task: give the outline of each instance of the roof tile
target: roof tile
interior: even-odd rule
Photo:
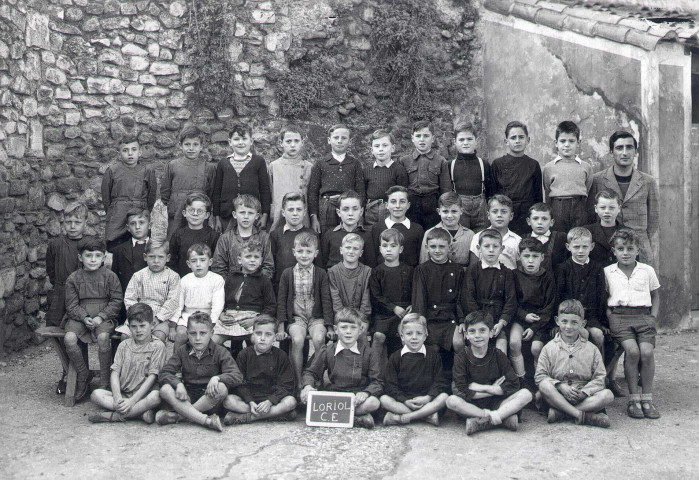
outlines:
[[[557,12],[562,12],[568,8],[568,5],[558,3],[554,3],[549,1],[543,0],[539,0],[535,3],[539,6],[546,9],[553,10]]]
[[[581,18],[585,18],[594,21],[602,22],[610,24],[617,24],[622,17],[616,15],[610,14],[606,12],[584,8],[569,8],[566,13],[569,15]]]
[[[536,18],[537,23],[554,28],[559,30],[563,29],[565,18],[566,20],[566,15],[552,10],[541,8],[538,12]]]
[[[630,29],[626,35],[625,42],[632,45],[642,48],[648,51],[654,50],[657,44],[661,38],[652,36],[638,30]]]
[[[630,17],[626,17],[621,19],[618,23],[618,25],[626,26],[640,31],[644,32],[648,31],[651,27],[650,22],[642,19]]]
[[[631,30],[629,27],[625,27],[606,23],[602,22],[598,22],[597,27],[595,32],[597,36],[600,36],[619,43],[624,43],[626,38],[627,33]]]
[[[517,2],[518,3],[514,3],[511,13],[514,16],[527,20],[531,21],[532,23],[536,23],[536,14],[541,8]]]
[[[512,8],[513,4],[512,0],[484,0],[483,4],[485,8],[504,15],[509,15]]]
[[[597,23],[587,19],[571,16],[566,16],[564,23],[565,28],[577,33],[587,36],[594,36],[594,31]]]

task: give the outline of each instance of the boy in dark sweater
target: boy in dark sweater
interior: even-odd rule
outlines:
[[[589,253],[589,258],[593,261],[600,264],[602,268],[610,265],[616,262],[616,258],[614,254],[610,240],[614,233],[619,229],[625,226],[618,220],[618,216],[621,210],[621,199],[618,193],[612,190],[606,189],[596,193],[594,209],[599,221],[585,226],[591,232],[594,247]]]
[[[213,325],[208,314],[199,312],[189,316],[187,328],[188,342],[176,348],[170,358],[159,373],[160,398],[175,410],[161,410],[156,413],[155,420],[159,425],[173,424],[183,419],[220,432],[224,431],[219,416],[213,411],[228,397],[228,391],[242,384],[243,378],[237,365],[226,348],[212,341]]]
[[[427,319],[428,335],[427,344],[440,346],[444,368],[450,372],[453,358],[452,350],[458,352],[464,348],[463,338],[461,331],[458,299],[462,288],[463,278],[463,267],[448,259],[451,242],[451,235],[444,229],[437,228],[431,230],[427,237],[427,247],[430,259],[415,268],[413,277],[412,312],[420,314]]]
[[[505,328],[511,321],[517,310],[517,300],[514,282],[514,273],[499,261],[499,257],[502,250],[502,237],[498,231],[491,229],[480,232],[478,248],[480,260],[471,264],[467,269],[460,299],[463,312],[472,312],[478,310],[486,310],[497,322],[493,328],[493,336],[497,348],[506,354],[507,348],[507,333]]]
[[[380,263],[380,236],[383,231],[389,228],[393,228],[401,232],[404,238],[403,250],[399,257],[401,261],[413,267],[419,263],[420,247],[423,239],[424,231],[420,224],[406,217],[406,214],[410,208],[408,190],[401,186],[392,186],[384,194],[389,216],[372,226],[368,234],[368,244],[365,253],[366,264],[373,268]]]
[[[303,223],[306,216],[306,200],[304,195],[300,192],[288,192],[283,197],[280,212],[283,221],[278,222],[277,227],[272,230],[269,236],[273,260],[274,260],[274,272],[273,285],[277,292],[279,287],[279,280],[284,270],[295,265],[297,261],[294,254],[295,239],[298,235],[308,232],[317,235],[313,229],[306,227]]]
[[[210,227],[208,223],[211,209],[211,202],[205,194],[198,192],[187,195],[184,208],[181,214],[187,224],[174,231],[170,240],[170,247],[171,257],[169,266],[181,276],[188,274],[190,270],[187,264],[188,257],[187,253],[190,247],[197,243],[206,244],[214,253],[220,234]]]
[[[260,315],[255,320],[253,327],[253,344],[246,347],[237,357],[237,363],[243,376],[243,384],[236,388],[235,394],[229,394],[223,403],[223,407],[230,411],[224,417],[224,425],[241,424],[273,418],[292,420],[296,417],[295,385],[294,375],[288,356],[281,350],[273,345],[276,339],[277,321],[269,315]]]
[[[364,181],[366,196],[366,204],[364,220],[364,225],[368,228],[372,225],[384,220],[387,212],[384,196],[386,191],[391,187],[397,185],[408,187],[408,181],[407,172],[401,163],[393,161],[391,157],[395,150],[395,141],[393,135],[387,130],[380,129],[373,132],[371,136],[371,145],[374,162],[364,166]]]
[[[425,317],[415,313],[409,313],[403,317],[398,328],[404,347],[399,351],[393,352],[385,369],[385,393],[380,399],[382,407],[388,411],[383,420],[383,426],[408,424],[413,420],[421,419],[435,426],[439,425],[439,411],[446,406],[449,386],[443,373],[441,358],[435,347],[426,348],[424,344],[427,334],[427,325]]]
[[[294,240],[293,251],[296,261],[296,265],[285,269],[280,280],[277,307],[277,317],[280,322],[279,332],[283,333],[285,324],[291,340],[291,361],[298,385],[301,384],[303,364],[304,364],[303,351],[306,335],[310,336],[316,352],[324,345],[328,332],[334,333],[333,320],[333,309],[328,277],[326,271],[312,264],[318,253],[318,240],[314,231],[300,233]]]
[[[331,155],[317,161],[313,166],[308,185],[308,205],[311,221],[311,226],[318,234],[322,234],[338,225],[338,218],[335,211],[339,208],[339,198],[343,191],[354,190],[360,198],[360,206],[363,202],[365,195],[362,164],[356,159],[347,153],[350,143],[350,131],[348,126],[343,124],[335,124],[328,131],[328,143],[331,147]]]
[[[363,213],[361,198],[358,193],[352,190],[348,190],[341,194],[338,199],[338,206],[336,213],[340,220],[340,224],[324,232],[320,238],[321,266],[327,270],[342,261],[342,257],[340,250],[344,237],[351,233],[356,233],[364,239],[366,239],[367,235],[366,231],[360,224]],[[359,260],[364,262],[364,254]]]
[[[509,229],[520,235],[524,235],[530,231],[526,223],[527,214],[529,209],[532,205],[543,201],[542,186],[542,171],[539,163],[524,153],[529,141],[527,125],[517,121],[512,121],[506,126],[505,135],[505,143],[508,149],[508,154],[493,161],[491,165],[491,170],[495,193],[504,194],[512,200],[514,209],[514,217]]]
[[[400,262],[399,256],[403,249],[404,236],[397,229],[389,229],[382,232],[380,238],[380,251],[384,261],[372,269],[369,284],[373,314],[373,340],[372,347],[382,360],[382,369],[387,359],[394,351],[400,348],[397,326],[399,321],[411,310],[410,304],[411,300],[413,267]]]
[[[470,313],[464,320],[466,329],[465,334],[469,346],[457,355],[454,362],[454,372],[453,395],[449,396],[446,403],[447,407],[466,419],[466,434],[471,435],[477,432],[501,425],[509,430],[516,431],[518,427],[517,415],[532,399],[532,394],[525,388],[520,389],[519,381],[506,355],[498,349],[488,346],[494,319],[489,313],[479,310]]]
[[[552,217],[551,207],[545,203],[538,203],[529,208],[528,216],[526,220],[532,231],[522,238],[534,238],[540,241],[545,247],[542,267],[548,271],[553,272],[558,264],[562,263],[567,258],[568,254],[566,247],[566,233],[561,231],[553,231],[552,227],[555,223]]]
[[[338,341],[329,343],[316,352],[303,374],[303,388],[300,395],[302,404],[306,404],[310,390],[318,390],[354,392],[355,416],[355,425],[373,429],[374,420],[371,414],[380,407],[379,397],[383,391],[383,376],[379,366],[379,359],[367,344],[357,341],[362,329],[363,315],[354,308],[343,308],[335,313],[335,330],[338,336]],[[328,382],[323,381],[327,372]]]
[[[556,297],[556,286],[553,273],[543,268],[542,263],[545,257],[544,246],[540,241],[532,238],[525,238],[519,244],[521,265],[514,273],[514,281],[518,307],[516,315],[511,323],[509,341],[511,362],[518,377],[525,377],[525,367],[522,352],[522,341],[531,342],[531,351],[535,364],[547,338]]]

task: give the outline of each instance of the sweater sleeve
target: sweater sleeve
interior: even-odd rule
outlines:
[[[282,351],[277,351],[277,375],[274,389],[269,398],[270,402],[276,405],[284,398],[288,396],[293,396],[295,392],[295,375],[290,363],[288,356]]]
[[[555,288],[556,288],[555,281],[552,275],[547,273],[544,280],[542,293],[545,303],[543,307],[539,309],[538,314],[540,318],[539,322],[535,322],[532,326],[535,332],[543,330],[549,327],[549,324],[551,320],[556,299],[556,295]]]
[[[308,209],[309,215],[318,215],[319,210],[319,206],[321,174],[321,169],[320,162],[323,160],[319,160],[312,166],[308,187],[307,198],[308,196]]]
[[[474,269],[479,267],[478,263],[476,263],[471,265],[466,269],[462,286],[460,302],[463,313],[466,315],[479,309],[476,298],[476,287],[474,277]]]
[[[321,349],[314,354],[310,362],[304,370],[302,380],[303,386],[310,385],[315,388],[321,387],[323,382],[323,376],[327,367],[327,353],[328,346],[324,345]],[[329,344],[334,348],[334,342]]]
[[[161,183],[160,192],[163,203],[167,206],[171,198],[172,190],[172,160],[166,166]]]
[[[266,238],[262,238],[263,255],[262,260],[262,264],[261,271],[266,277],[270,279],[274,278],[274,274],[275,268],[274,259],[272,254],[271,243],[268,235]]]
[[[604,361],[599,351],[596,347],[590,350],[594,350],[594,355],[591,367],[591,371],[592,377],[588,383],[580,389],[584,393],[589,396],[594,394],[604,389],[605,388],[606,370],[604,365]]]
[[[269,278],[263,277],[262,287],[265,305],[264,306],[261,313],[269,315],[273,317],[277,314],[277,301],[272,284]]]
[[[514,371],[510,361],[505,354],[496,349],[495,352],[497,356],[497,360],[500,371],[505,378],[505,381],[500,385],[503,391],[503,395],[506,399],[508,397],[520,389],[520,384],[519,379]]]
[[[324,325],[325,323],[326,328],[334,325],[334,313],[333,304],[327,272],[323,271],[320,278],[320,295],[323,311]]]
[[[496,188],[492,173],[492,168],[487,160],[483,160],[484,174],[484,186],[486,199],[488,199],[494,195],[496,191]]]
[[[258,177],[260,197],[261,207],[261,214],[270,214],[272,197],[270,179],[265,159],[260,156],[261,162],[258,171]]]
[[[289,275],[292,274],[292,267],[289,267],[283,271],[280,278],[278,287],[277,306],[277,312],[276,317],[279,322],[284,323],[288,322],[289,320],[287,309],[287,305],[289,293]]]
[[[361,205],[366,205],[366,193],[364,180],[364,176],[363,165],[361,161],[357,160],[356,161],[355,173],[354,177],[355,191],[359,194]]]
[[[220,316],[223,311],[225,303],[225,282],[222,276],[217,276],[214,281],[212,297],[211,316],[212,322],[217,323]]]
[[[170,261],[167,262],[167,266],[176,271],[179,268],[180,256],[179,254],[181,241],[180,235],[180,231],[176,230],[172,235],[169,242]]]
[[[240,351],[237,357],[237,365],[243,377],[243,383],[236,388],[236,392],[246,404],[254,400],[248,381],[248,361],[250,357],[251,349],[245,348]],[[252,352],[253,356],[256,353]]]
[[[77,279],[75,274],[71,274],[66,280],[65,291],[65,305],[67,314],[69,319],[79,322],[84,322],[84,319],[89,316],[86,310],[79,304],[79,291],[77,283]]]
[[[220,374],[218,375],[220,381],[226,385],[229,391],[242,384],[243,380],[243,377],[239,369],[237,364],[229,352],[226,348],[220,347],[215,350],[216,360],[219,366]]]
[[[225,276],[229,271],[228,258],[231,246],[229,235],[224,234],[219,237],[212,259],[211,271],[223,276]]]
[[[376,350],[367,347],[365,350],[369,356],[369,369],[367,374],[369,383],[368,382],[367,386],[362,390],[372,396],[378,397],[382,394],[384,387],[384,380],[380,365],[379,355],[374,351]]]
[[[538,360],[534,378],[537,386],[540,386],[541,383],[545,381],[551,381],[555,385],[560,382],[552,377],[552,367],[553,367],[550,350],[549,346],[554,347],[551,342],[545,345],[540,354]]]
[[[328,270],[328,280],[332,303],[334,311],[338,311],[343,308],[342,300],[340,294],[339,287],[339,283],[341,280],[337,278],[337,272],[332,268]]]
[[[152,210],[157,198],[157,171],[149,166],[145,169],[143,182],[142,195],[142,199],[149,211]]]
[[[401,357],[400,355],[400,351],[394,352],[388,360],[385,369],[385,389],[384,393],[399,402],[403,403],[410,398],[400,389],[398,379],[398,371]]]
[[[369,285],[371,296],[371,303],[376,313],[380,306],[383,313],[392,312],[395,306],[382,291],[380,279],[380,275],[376,268],[373,268],[369,280]]]
[[[221,194],[223,183],[223,171],[222,162],[228,161],[225,157],[220,160],[216,166],[214,177],[211,202],[212,200],[212,212],[215,217],[221,216]]]
[[[174,390],[182,380],[176,375],[182,371],[182,362],[181,355],[186,355],[186,344],[174,349],[174,351],[172,355],[162,368],[158,376],[158,380],[161,386],[170,385]]]
[[[110,165],[105,171],[102,181],[101,185],[101,189],[102,201],[104,206],[105,212],[109,212],[111,205],[112,201],[111,196],[112,186],[112,169]]]
[[[426,314],[427,292],[422,273],[422,270],[419,266],[414,269],[412,291],[412,312],[417,313],[424,316]]]
[[[51,283],[55,288],[56,280],[55,260],[56,258],[56,239],[48,244],[46,255],[46,273]]]
[[[470,374],[467,367],[467,360],[463,351],[454,356],[453,374],[454,394],[468,402],[472,400],[475,394],[475,392],[469,389],[469,385],[471,382]]]
[[[138,302],[139,298],[138,292],[142,291],[142,283],[141,276],[136,272],[131,278],[127,286],[124,297],[124,305],[127,310],[131,306]]]
[[[453,186],[449,169],[449,165],[447,161],[442,158],[441,167],[439,178],[439,191],[440,195],[453,190]]]
[[[532,187],[532,196],[534,203],[538,203],[543,201],[542,184],[542,172],[540,164],[535,160],[536,163]]]
[[[363,290],[360,307],[360,312],[367,316],[367,320],[371,317],[372,309],[371,301],[371,297],[369,289],[369,281],[371,270],[370,268],[365,266],[366,270],[367,270],[365,274],[363,271]]]
[[[441,357],[438,353],[435,352],[431,366],[432,366],[432,378],[433,380],[428,393],[433,399],[442,393],[449,392],[449,383],[444,373]]]
[[[505,286],[504,291],[505,301],[501,315],[501,318],[509,324],[516,313],[518,306],[514,280],[514,273],[503,266],[501,268],[505,269]],[[500,319],[493,319],[496,322]]]
[[[106,284],[109,300],[106,306],[98,314],[103,320],[108,321],[112,320],[115,321],[118,319],[123,301],[123,294],[120,282],[115,273],[110,270],[104,269],[107,276]]]

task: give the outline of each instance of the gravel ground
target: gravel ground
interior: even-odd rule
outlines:
[[[350,430],[306,427],[301,419],[291,423],[269,423],[227,428],[222,435],[193,425],[148,426],[139,422],[91,425],[86,416],[98,409],[85,401],[69,409],[53,391],[59,370],[58,358],[45,343],[0,361],[0,475],[1,479],[66,478],[182,478],[187,480],[228,478],[247,479],[393,478],[403,480],[433,478],[586,478],[623,479],[634,478],[699,479],[699,407],[696,403],[699,383],[699,332],[659,335],[656,362],[657,403],[664,417],[657,421],[629,419],[625,414],[625,399],[617,399],[609,412],[613,427],[607,430],[576,426],[571,423],[547,425],[545,419],[531,410],[525,410],[519,433],[495,430],[466,438],[461,421],[447,415],[439,429],[422,424],[400,427]]]

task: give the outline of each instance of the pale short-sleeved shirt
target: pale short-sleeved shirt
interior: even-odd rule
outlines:
[[[521,237],[517,234],[509,230],[503,237],[502,243],[503,245],[503,250],[499,257],[499,261],[511,270],[517,269],[517,262],[519,254],[518,250]],[[472,239],[471,244],[470,251],[480,259],[480,255],[478,249],[479,239],[482,231],[475,234]]]
[[[126,394],[130,394],[138,390],[149,375],[157,375],[165,363],[166,359],[166,352],[165,345],[160,341],[155,339],[139,346],[131,337],[119,343],[111,369],[119,374],[120,385],[122,393]]]
[[[620,306],[629,307],[652,307],[651,292],[659,288],[660,284],[654,269],[649,265],[639,262],[638,261],[630,277],[620,270],[617,263],[608,266],[604,268],[608,294],[608,307],[614,307]]]

